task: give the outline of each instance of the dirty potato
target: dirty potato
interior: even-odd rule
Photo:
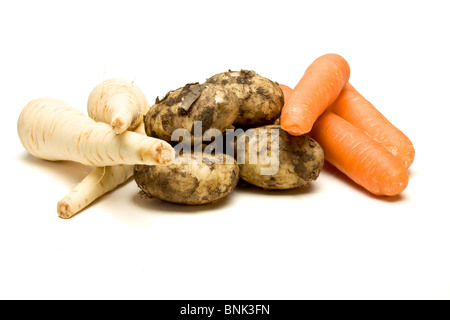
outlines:
[[[227,128],[235,121],[239,111],[239,101],[236,95],[220,85],[216,85],[211,83],[204,84],[192,83],[167,94],[162,100],[157,99],[155,104],[144,118],[146,135],[166,140],[164,141],[171,142],[172,134],[176,129],[187,129],[193,137],[194,133],[194,121],[201,121],[202,129],[202,134],[207,130],[212,128],[217,129],[223,132]]]
[[[233,191],[237,184],[239,179],[239,168],[234,159],[228,156],[222,154],[214,156],[210,156],[203,154],[203,161],[197,164],[193,162],[193,156],[189,155],[184,155],[176,158],[174,163],[167,166],[147,165],[135,165],[134,178],[137,184],[142,189],[142,194],[169,202],[191,205],[197,205],[211,203],[223,198]]]
[[[243,145],[245,149],[245,161],[239,161],[240,165],[240,178],[256,186],[266,189],[275,189],[279,190],[296,188],[308,185],[311,181],[316,180],[324,164],[324,154],[320,145],[307,135],[297,136],[291,136],[278,125],[273,125],[247,130],[245,134],[249,137]],[[252,162],[251,154],[253,154],[257,160]],[[279,138],[275,137],[278,131]],[[253,129],[254,135],[250,134]],[[243,139],[242,135],[239,139]]]
[[[255,71],[242,70],[240,71],[231,71],[215,75],[208,79],[206,83],[210,83],[223,86],[236,94],[239,99],[240,105],[239,114],[234,124],[239,127],[254,127],[271,124],[280,116],[284,101],[283,93],[278,84],[253,72]]]

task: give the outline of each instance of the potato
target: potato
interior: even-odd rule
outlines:
[[[167,94],[160,102],[157,98],[157,101],[144,118],[146,135],[164,140],[171,143],[172,133],[177,129],[187,129],[193,137],[194,133],[194,121],[202,121],[202,134],[207,130],[213,128],[217,129],[223,132],[226,128],[230,127],[237,117],[239,110],[239,101],[236,95],[221,86],[210,83],[206,84],[193,83],[185,86]]]
[[[240,71],[231,71],[215,75],[208,79],[206,83],[211,83],[221,85],[225,88],[230,90],[236,94],[239,99],[240,105],[239,114],[234,124],[239,127],[254,127],[271,124],[280,116],[282,108],[284,104],[284,97],[281,88],[274,82],[257,74],[253,71],[242,70]]]
[[[255,135],[245,142],[245,162],[240,165],[240,178],[256,186],[266,189],[275,189],[279,190],[295,188],[305,186],[318,177],[324,163],[324,154],[320,145],[307,135],[297,136],[291,136],[278,125],[272,125],[268,126],[247,130],[245,134],[249,134],[249,130],[255,130]],[[251,164],[249,160],[249,152],[258,152],[259,156],[255,164]],[[269,174],[263,174],[265,170],[277,163],[278,159],[278,172]],[[276,129],[279,133],[279,139],[271,139],[270,129]],[[262,135],[262,129],[267,129],[267,135]],[[278,146],[278,157],[275,154]]]
[[[161,166],[153,165],[149,166],[143,165],[135,165],[134,178],[137,184],[145,195],[169,202],[191,205],[195,205],[211,203],[223,198],[233,191],[237,184],[239,179],[239,168],[234,159],[228,156],[222,154],[215,156],[208,156],[204,154],[202,163],[194,164],[192,155],[181,156],[176,158],[174,164],[166,166]],[[218,159],[221,159],[223,164],[216,163]]]

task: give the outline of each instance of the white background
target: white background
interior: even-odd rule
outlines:
[[[450,298],[450,223],[448,197],[450,57],[450,18],[446,1],[158,1],[2,1],[0,5],[0,87],[3,133],[0,233],[0,298],[45,298],[260,299],[414,299]],[[371,196],[330,167],[306,191],[266,192],[254,188],[238,189],[223,202],[201,207],[185,207],[139,198],[134,181],[102,198],[73,219],[67,221],[57,218],[56,204],[90,169],[73,163],[53,163],[35,159],[26,153],[17,137],[16,124],[21,109],[29,100],[44,96],[59,98],[84,111],[88,94],[100,81],[113,77],[135,80],[151,101],[157,96],[190,82],[201,81],[216,73],[228,70],[251,69],[275,81],[294,86],[310,63],[319,56],[331,52],[340,53],[352,67],[351,83],[410,138],[416,147],[416,159],[410,170],[410,185],[400,197],[389,199]]]

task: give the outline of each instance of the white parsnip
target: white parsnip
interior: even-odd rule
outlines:
[[[72,217],[87,206],[100,197],[128,181],[133,175],[134,169],[134,165],[116,165],[118,166],[98,167],[94,168],[71,192],[58,202],[57,207],[57,212],[61,218],[68,219]],[[141,124],[134,132],[145,135],[144,123]]]
[[[127,181],[133,174],[134,166],[128,165],[116,165],[118,166],[98,167],[94,168],[71,192],[58,202],[57,211],[60,217],[66,219],[73,217],[77,213],[91,203],[106,193],[111,191]]]
[[[175,153],[172,147],[167,143],[158,139],[127,131],[118,135],[114,131],[111,126],[103,123],[96,122],[69,105],[57,99],[43,98],[31,101],[21,112],[18,122],[18,131],[20,140],[27,151],[35,157],[48,160],[68,160],[98,167],[125,164],[131,165],[138,164],[157,164],[166,165],[172,163]]]
[[[128,181],[133,175],[134,169],[134,165],[116,165],[118,166],[98,167],[94,168],[71,192],[58,202],[57,207],[58,214],[61,218],[68,219],[72,217],[100,197]],[[99,113],[95,110],[97,107],[95,103],[88,103],[88,113],[94,121],[101,122],[105,122],[104,113]],[[133,131],[145,136],[145,131],[142,114],[140,117],[140,125]],[[126,105],[117,105],[116,109],[126,108]],[[149,106],[145,106],[145,112],[149,110]]]
[[[119,79],[111,79],[103,82],[93,89],[88,99],[88,114],[94,120],[107,123],[111,125],[116,133],[121,133],[127,130],[133,130],[139,126],[143,119],[144,112],[147,110],[149,104],[143,92],[132,82]]]

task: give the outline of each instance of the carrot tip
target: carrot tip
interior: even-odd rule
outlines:
[[[283,122],[281,119],[281,128],[288,133],[293,136],[300,136],[309,132],[304,132],[304,130],[302,130],[297,126],[293,125],[289,125],[283,124]]]

